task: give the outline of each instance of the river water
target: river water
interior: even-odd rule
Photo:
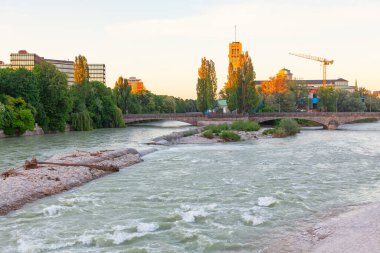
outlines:
[[[340,131],[305,130],[296,137],[281,139],[267,139],[231,144],[193,145],[181,145],[170,147],[160,147],[159,151],[144,157],[145,162],[127,168],[120,172],[99,179],[64,193],[36,201],[0,219],[0,252],[259,252],[274,240],[296,233],[304,229],[303,225],[337,212],[345,211],[350,207],[380,200],[380,140],[380,123],[341,126]],[[83,149],[90,150],[131,146],[139,148],[146,147],[143,143],[154,137],[177,130],[174,123],[163,122],[156,127],[129,127],[125,129],[101,130],[85,133],[72,133],[0,140],[0,168],[7,168],[19,164],[33,155],[44,158],[63,150]]]

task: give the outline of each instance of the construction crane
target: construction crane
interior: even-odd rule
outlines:
[[[294,53],[290,53],[288,54],[293,55],[299,57],[316,61],[322,62],[323,64],[323,87],[326,87],[326,66],[329,65],[333,64],[334,61],[332,60],[328,60],[325,58],[312,56],[303,54]]]

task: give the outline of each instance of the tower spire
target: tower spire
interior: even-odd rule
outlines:
[[[236,41],[236,24],[235,26],[235,43]]]

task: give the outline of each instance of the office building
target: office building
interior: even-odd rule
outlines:
[[[60,71],[65,74],[66,74],[67,78],[68,85],[73,85],[74,83],[74,62],[72,61],[66,60],[68,61],[63,60],[45,59],[45,61],[53,65]]]
[[[36,54],[32,53],[29,53],[25,50],[21,50],[17,52],[19,53],[12,53],[10,56],[10,63],[11,67],[15,69],[20,68],[24,68],[28,70],[32,70],[36,64],[37,64],[41,63],[44,59]]]
[[[98,81],[104,84],[106,84],[106,75],[105,64],[88,64],[89,70],[89,80],[92,81]]]

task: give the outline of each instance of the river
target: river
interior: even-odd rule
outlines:
[[[246,252],[259,252],[274,240],[302,231],[304,225],[354,206],[380,200],[380,143],[379,139],[380,123],[342,125],[338,131],[304,130],[298,136],[284,139],[266,139],[230,144],[196,145],[181,145],[169,147],[160,147],[159,151],[144,157],[145,162],[132,166],[117,173],[98,179],[78,188],[34,202],[0,219],[0,252]],[[75,149],[95,150],[129,146],[140,148],[147,147],[143,143],[154,137],[184,128],[176,128],[176,123],[164,122],[153,127],[145,126],[122,129],[107,129],[81,133],[69,133],[36,137],[14,138],[0,140],[0,168],[5,169],[20,163],[34,155],[40,158],[45,158],[55,153]]]

